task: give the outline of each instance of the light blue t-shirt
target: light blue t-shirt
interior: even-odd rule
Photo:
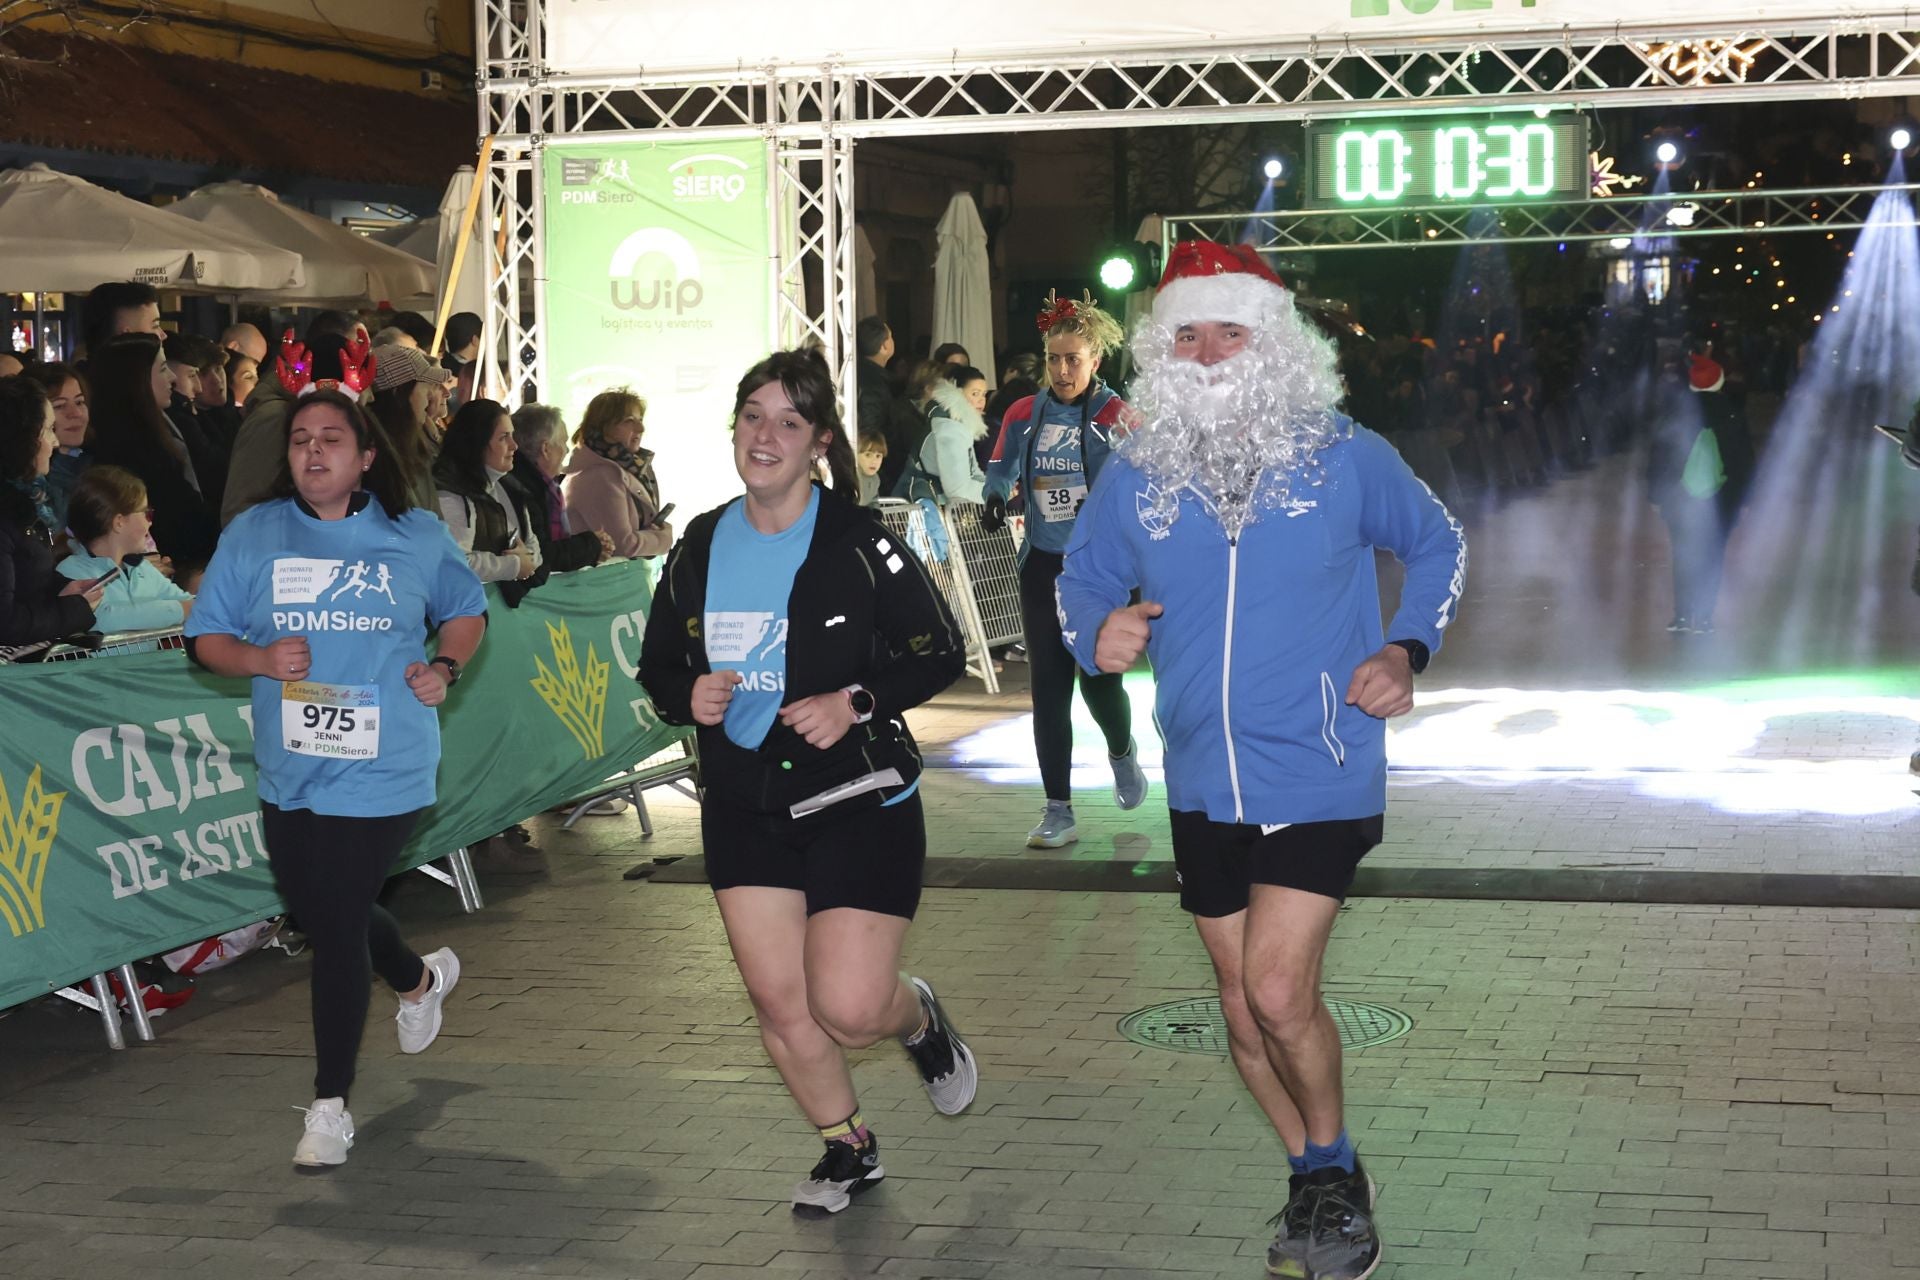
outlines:
[[[298,686],[263,676],[252,681],[253,728],[261,799],[281,807],[337,816],[375,817],[407,813],[434,804],[440,747],[437,712],[420,704],[403,677],[409,664],[425,659],[428,625],[486,613],[485,591],[442,522],[424,510],[411,510],[395,522],[376,500],[341,521],[321,521],[288,498],[248,509],[227,528],[205,574],[185,632],[189,637],[225,633],[262,647],[284,636],[305,636],[311,649],[311,672]]]
[[[743,673],[743,681],[735,687],[723,723],[728,739],[748,750],[760,748],[785,701],[789,601],[795,577],[810,548],[821,492],[814,486],[805,513],[789,529],[770,535],[760,533],[746,521],[744,499],[735,500],[718,519],[711,548],[703,630],[708,661],[714,671],[734,670]]]
[[[1083,437],[1083,410],[1080,406],[1058,404],[1048,398],[1046,417],[1033,427],[1030,439],[1031,461],[1027,479],[1026,510],[1026,536],[1036,549],[1062,553],[1071,535],[1078,512],[1087,495],[1089,483]]]

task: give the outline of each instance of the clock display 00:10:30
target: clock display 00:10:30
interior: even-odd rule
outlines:
[[[1308,149],[1315,163],[1310,202],[1319,207],[1435,202],[1491,202],[1584,196],[1584,118],[1565,117],[1555,121],[1355,125],[1315,130]]]

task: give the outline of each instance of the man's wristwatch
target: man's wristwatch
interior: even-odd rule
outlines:
[[[877,704],[874,695],[863,687],[858,685],[852,685],[843,690],[847,697],[856,724],[863,724],[872,720]]]
[[[460,677],[460,664],[453,658],[443,655],[437,655],[430,660],[430,664],[441,665],[445,670],[447,682],[449,686],[457,683]]]
[[[1389,644],[1400,647],[1409,655],[1411,672],[1416,675],[1422,673],[1429,664],[1431,654],[1429,648],[1421,641],[1409,639],[1391,640]]]

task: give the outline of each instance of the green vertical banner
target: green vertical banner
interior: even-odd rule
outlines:
[[[771,254],[765,143],[752,139],[727,142],[644,142],[603,145],[548,144],[543,153],[545,267],[545,382],[540,395],[563,410],[574,427],[592,396],[611,387],[628,386],[648,402],[643,447],[653,450],[664,501],[676,503],[678,524],[741,491],[726,430],[739,377],[771,349]]]

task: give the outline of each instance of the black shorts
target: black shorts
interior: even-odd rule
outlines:
[[[749,811],[710,795],[702,806],[701,823],[707,874],[713,890],[750,886],[796,889],[804,892],[808,916],[830,908],[853,908],[912,919],[920,897],[926,845],[923,809],[918,791],[895,804],[836,815],[831,809],[802,818]]]
[[[1172,840],[1183,908],[1196,916],[1223,917],[1247,909],[1252,883],[1276,885],[1344,901],[1361,859],[1383,839],[1383,816],[1293,824],[1265,833],[1260,825],[1215,822],[1201,812],[1175,810],[1171,814]]]

